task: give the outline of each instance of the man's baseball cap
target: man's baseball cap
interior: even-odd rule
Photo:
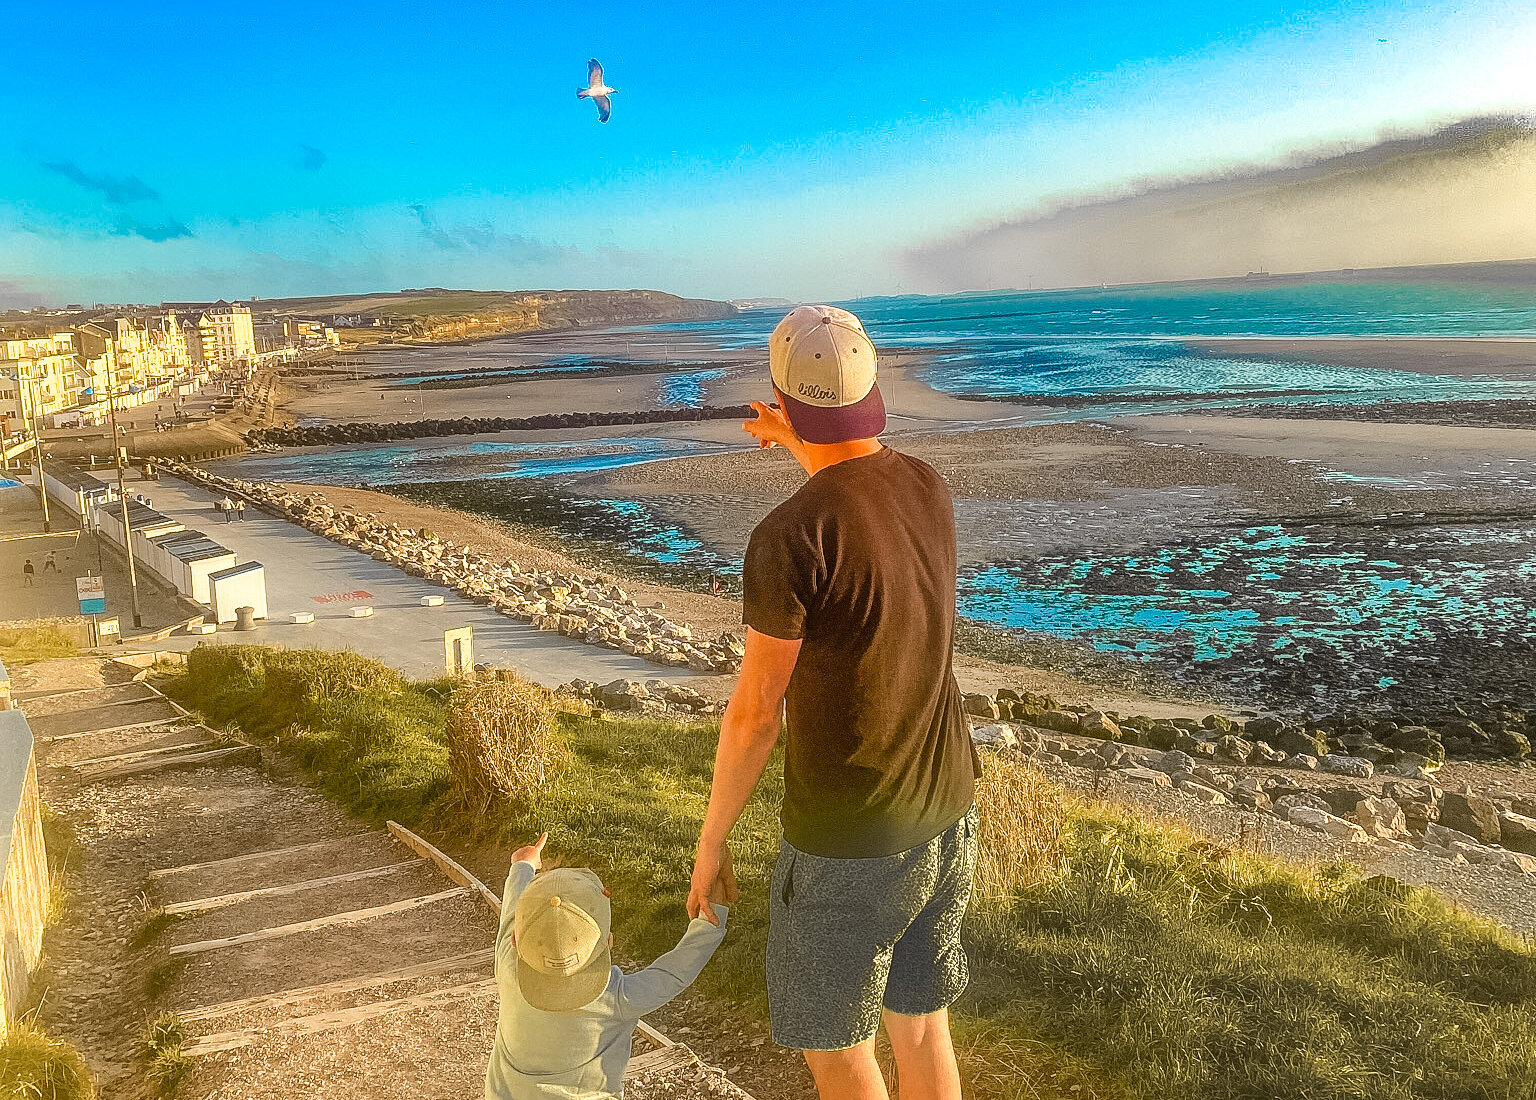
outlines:
[[[876,382],[876,353],[858,318],[850,312],[827,304],[796,307],[778,323],[770,340],[769,358],[772,379],[782,398],[783,410],[800,437],[809,443],[830,444],[878,436],[886,426],[886,410]]]
[[[570,1011],[591,1003],[607,989],[612,964],[610,947],[611,913],[610,901],[598,876],[585,868],[558,868],[537,875],[519,897],[514,913],[514,935],[518,957],[517,982],[524,999],[534,1008],[552,1012]]]

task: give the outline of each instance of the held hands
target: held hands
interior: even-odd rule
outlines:
[[[544,832],[537,841],[530,845],[517,849],[512,855],[512,862],[526,862],[531,864],[537,873],[541,868],[541,859],[542,851],[548,839],[548,833]]]
[[[696,858],[687,904],[687,910],[690,918],[702,917],[718,927],[719,921],[712,908],[712,904],[733,905],[738,899],[739,893],[728,846],[722,842],[717,849],[701,848]]]

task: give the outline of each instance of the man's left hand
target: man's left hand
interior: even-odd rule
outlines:
[[[734,899],[738,891],[728,844],[722,843],[716,848],[701,847],[696,857],[686,909],[691,918],[703,917],[714,925],[719,923],[711,905],[713,897]]]

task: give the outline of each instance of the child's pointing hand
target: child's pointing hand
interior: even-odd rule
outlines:
[[[544,832],[535,843],[518,849],[512,854],[512,862],[526,862],[532,865],[536,871],[541,870],[541,859],[542,851],[548,839],[548,833]]]

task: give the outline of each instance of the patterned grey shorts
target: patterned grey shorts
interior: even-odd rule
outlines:
[[[977,812],[975,807],[932,841],[893,856],[864,859],[827,858],[802,852],[783,840],[771,882],[767,980],[773,1040],[783,1047],[805,1050],[842,1050],[874,1037],[884,1008],[901,1015],[924,1016],[947,1007],[957,999],[968,983],[967,960],[960,941],[960,929],[969,899],[977,854]]]

